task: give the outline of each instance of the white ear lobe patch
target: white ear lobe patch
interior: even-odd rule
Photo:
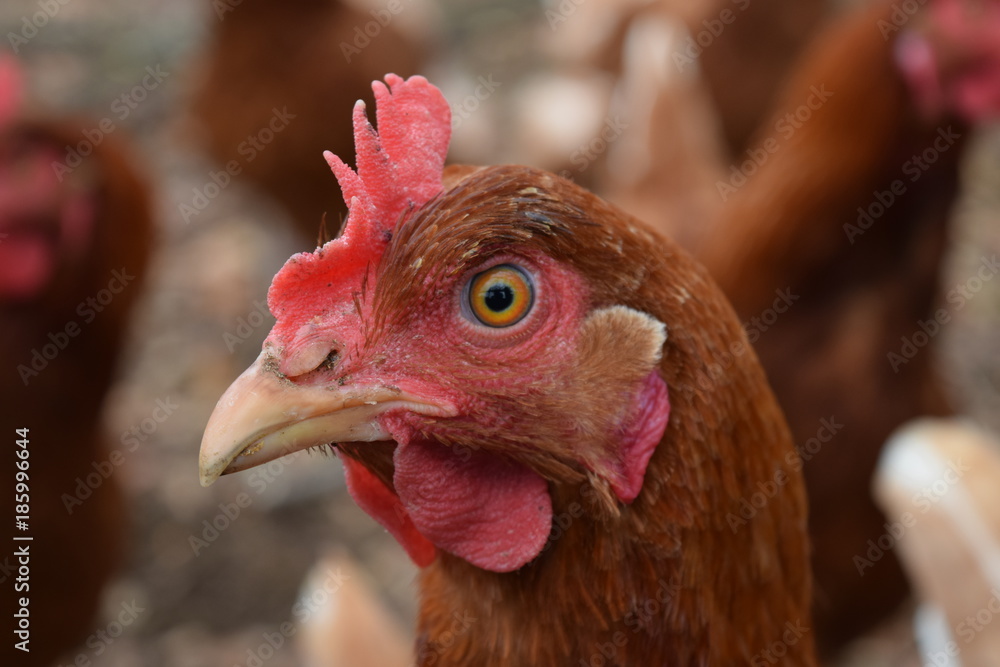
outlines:
[[[608,482],[620,502],[631,502],[639,495],[650,458],[666,430],[670,408],[667,386],[658,369],[667,337],[666,325],[648,314],[623,306],[613,306],[593,311],[584,321],[581,331],[579,379],[591,391],[592,417],[601,416],[608,420],[603,424],[605,438],[609,432],[613,440],[592,461],[593,471]]]
[[[658,365],[668,335],[666,325],[649,314],[621,305],[617,305],[595,310],[588,315],[582,326],[581,335],[581,358],[585,364],[595,366],[595,371],[603,374],[605,383],[610,377],[630,384],[637,381]]]

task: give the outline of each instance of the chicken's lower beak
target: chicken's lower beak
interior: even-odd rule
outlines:
[[[223,475],[251,468],[303,449],[337,442],[369,442],[392,440],[375,418],[391,409],[405,409],[427,415],[446,416],[450,410],[424,402],[397,389],[386,387],[334,387],[299,385],[280,375],[264,352],[229,388],[219,400],[206,428],[201,445],[199,465],[201,484],[206,487]]]

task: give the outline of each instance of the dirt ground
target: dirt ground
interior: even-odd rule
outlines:
[[[123,434],[136,425],[143,426],[143,445],[129,454],[119,479],[126,485],[132,513],[132,546],[126,569],[106,593],[106,617],[94,625],[97,632],[125,602],[135,599],[144,610],[124,633],[99,653],[85,647],[81,651],[99,667],[247,665],[249,650],[287,619],[306,571],[328,549],[344,549],[365,566],[373,584],[403,620],[414,614],[413,568],[399,546],[347,497],[339,463],[332,457],[300,455],[246,475],[231,476],[204,490],[198,483],[197,456],[202,431],[217,398],[255,357],[273,320],[262,305],[270,279],[295,247],[281,208],[237,181],[225,188],[197,215],[185,220],[179,207],[192,201],[217,167],[200,153],[184,112],[200,49],[214,15],[208,1],[195,0],[70,0],[17,51],[28,72],[31,100],[59,112],[79,111],[94,119],[110,116],[137,141],[140,158],[155,183],[161,239],[147,295],[138,315],[120,381],[108,402],[106,421],[111,434]],[[942,334],[941,368],[957,407],[994,429],[1000,429],[1000,346],[996,345],[1000,308],[1000,279],[983,287]],[[964,282],[983,258],[1000,252],[1000,129],[982,132],[966,162],[966,192],[957,208],[953,246],[944,286]],[[905,609],[898,621],[857,646],[841,665],[915,665]],[[158,67],[168,74],[123,120],[111,107],[114,100],[141,80],[147,67]],[[0,7],[0,36],[23,29],[23,20],[38,11],[38,0],[6,0]],[[286,644],[266,662],[272,667],[301,664],[293,648]],[[157,405],[174,405],[161,423],[149,419]]]

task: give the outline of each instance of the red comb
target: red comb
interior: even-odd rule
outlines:
[[[356,104],[353,117],[357,168],[356,172],[331,153],[323,153],[341,186],[349,212],[342,235],[312,253],[300,253],[290,258],[274,278],[268,294],[268,306],[278,320],[268,340],[284,349],[281,372],[293,375],[303,371],[296,362],[297,353],[312,343],[321,345],[342,320],[343,304],[351,303],[353,293],[360,291],[364,274],[381,256],[395,227],[408,209],[419,207],[441,192],[443,167],[450,137],[451,119],[450,109],[442,93],[424,78],[417,75],[407,80],[390,73],[385,83],[373,82],[376,104],[377,133],[367,118],[363,101]]]
[[[21,72],[17,62],[13,57],[0,55],[0,128],[15,118],[20,108],[23,92],[23,84]]]

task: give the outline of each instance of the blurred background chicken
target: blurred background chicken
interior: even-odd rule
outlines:
[[[320,593],[303,598],[302,580],[332,546],[344,548],[362,567],[381,605],[406,628],[414,617],[413,569],[394,541],[353,506],[334,461],[303,456],[202,492],[190,465],[216,397],[253,358],[272,322],[261,295],[289,252],[312,246],[325,211],[329,236],[339,228],[338,194],[319,152],[336,148],[334,135],[317,139],[312,156],[302,136],[280,154],[268,155],[299,115],[249,162],[238,146],[267,127],[275,108],[296,114],[280,83],[305,75],[315,108],[329,104],[323,81],[351,75],[340,42],[349,45],[389,2],[293,4],[295,12],[244,2],[75,0],[48,14],[34,1],[18,0],[0,6],[0,35],[28,73],[31,96],[49,108],[113,121],[116,133],[131,133],[154,188],[160,242],[118,384],[107,391],[103,416],[117,450],[126,434],[140,442],[112,477],[123,488],[131,518],[131,555],[120,575],[105,587],[100,612],[73,653],[96,664],[248,664],[266,655],[269,667],[302,664],[297,637],[275,638],[285,622],[305,628],[323,620]],[[391,66],[368,77],[419,72],[442,84],[455,116],[452,162],[523,163],[560,172],[666,230],[688,247],[699,248],[732,200],[723,203],[716,186],[742,164],[782,103],[783,77],[799,65],[805,48],[832,19],[867,2],[638,2],[596,0],[582,2],[405,2],[359,56],[378,60],[380,44],[410,43],[420,67]],[[996,427],[1000,361],[995,344],[1000,282],[983,280],[936,337],[908,366],[936,356],[940,390],[955,410]],[[978,129],[962,134],[961,181],[942,250],[942,294],[969,282],[1000,247],[995,221],[1000,205],[1000,140],[995,129],[977,121]],[[869,630],[832,664],[901,665],[918,661],[908,609],[873,634]],[[895,391],[884,391],[873,402],[876,408],[849,422],[820,452],[831,452],[877,413],[896,410]],[[933,27],[955,25],[956,13],[935,17],[926,9],[897,19],[908,31],[932,29],[930,43],[946,43]],[[942,89],[910,51],[921,109],[933,109]],[[253,77],[218,76],[228,66],[218,46],[227,38],[235,60],[259,71],[260,88],[252,87]],[[852,245],[848,265],[874,255],[884,216]],[[822,310],[822,297],[803,297],[756,341],[764,346],[798,310]],[[312,163],[316,181],[290,202],[294,183],[283,176],[286,163],[290,174]],[[118,634],[113,623],[133,597],[145,611]],[[272,24],[275,37],[247,43],[255,21]],[[836,72],[845,77],[867,73],[850,52]],[[345,132],[332,111],[308,132]],[[213,96],[234,121],[229,129],[201,101]],[[153,88],[141,86],[146,69],[160,66],[167,77]],[[852,130],[864,125],[867,103],[845,115]],[[841,508],[870,506],[866,490],[843,499]],[[212,179],[236,159],[240,172],[222,185]],[[162,422],[152,418],[160,400],[178,407]],[[876,589],[885,559],[860,579]],[[371,101],[365,79],[361,91],[344,94],[346,108],[358,97]],[[740,248],[746,237],[733,233],[719,237]],[[302,53],[326,54],[324,64],[302,60]],[[329,19],[340,15],[357,17],[336,29]],[[874,389],[861,372],[857,374],[861,394]],[[306,75],[301,62],[325,66]],[[990,3],[967,3],[973,15]],[[908,194],[932,182],[929,172]],[[815,421],[804,442],[820,433]],[[950,81],[948,63],[939,82]]]
[[[338,0],[298,0],[276,3],[269,0],[243,0],[238,7],[215,3],[218,17],[199,68],[199,82],[193,103],[194,117],[199,121],[203,144],[221,167],[237,164],[229,178],[243,177],[278,200],[289,212],[306,249],[316,242],[325,215],[330,235],[335,233],[346,210],[328,180],[328,170],[315,148],[347,153],[351,147],[351,134],[330,120],[349,114],[355,100],[368,96],[370,82],[390,71],[406,76],[419,72],[427,58],[430,24],[421,21],[422,36],[402,30],[394,19],[399,12],[382,8],[373,15],[360,6]],[[411,21],[419,8],[409,11]]]
[[[822,35],[795,69],[769,122],[762,127],[750,156],[716,182],[723,204],[717,222],[699,253],[742,317],[790,421],[799,448],[808,448],[807,474],[817,583],[816,620],[827,649],[867,629],[899,605],[908,587],[893,554],[880,561],[878,577],[859,577],[854,558],[881,529],[884,519],[867,493],[881,444],[901,423],[922,415],[942,415],[950,410],[936,365],[937,334],[972,297],[965,288],[942,289],[941,278],[949,221],[957,197],[959,162],[975,121],[1000,115],[1000,60],[994,44],[1000,39],[1000,3],[984,3],[979,10],[955,0],[939,0],[905,29],[894,24],[896,8],[885,3],[852,13]],[[823,419],[842,424],[842,433],[822,433]],[[983,276],[996,274],[986,257]],[[939,17],[956,12],[961,16],[947,23]],[[842,65],[850,59],[859,64],[848,70]]]
[[[23,83],[15,60],[0,56],[0,252],[0,343],[5,371],[0,382],[4,431],[10,439],[3,483],[5,497],[15,498],[15,481],[26,483],[16,496],[30,509],[22,532],[33,540],[13,544],[30,549],[29,560],[7,554],[4,561],[5,585],[12,589],[17,573],[20,593],[28,596],[32,632],[29,656],[14,650],[10,641],[3,645],[10,664],[47,665],[89,635],[99,609],[101,591],[123,561],[129,520],[115,468],[121,463],[119,443],[108,438],[101,421],[102,406],[115,373],[128,330],[129,316],[140,294],[153,242],[150,198],[146,183],[120,137],[104,137],[96,147],[74,150],[90,120],[53,117],[22,109]],[[5,595],[5,616],[12,619],[19,595]],[[23,479],[14,480],[14,462],[28,460]],[[14,504],[4,507],[6,523],[14,529]],[[23,429],[24,447],[13,447],[16,429]],[[17,568],[30,562],[30,576],[25,578]],[[15,455],[19,449],[28,451],[27,458]]]

